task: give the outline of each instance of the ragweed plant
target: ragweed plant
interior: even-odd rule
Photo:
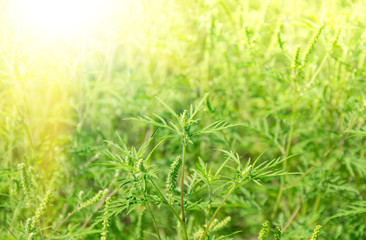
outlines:
[[[120,179],[125,195],[124,199],[119,202],[119,207],[115,206],[115,215],[125,209],[130,212],[139,206],[146,207],[151,215],[157,238],[161,239],[155,211],[151,211],[150,203],[157,206],[164,205],[171,211],[181,229],[176,233],[184,239],[188,239],[191,234],[196,238],[205,239],[209,235],[214,234],[228,224],[231,218],[227,217],[219,222],[216,217],[232,193],[249,182],[260,183],[261,179],[284,175],[283,171],[272,170],[285,159],[275,159],[271,161],[259,163],[260,156],[253,162],[249,159],[245,164],[238,154],[232,151],[220,150],[225,156],[225,161],[217,168],[215,174],[213,169],[206,170],[205,164],[201,159],[197,169],[191,169],[197,177],[189,178],[189,190],[186,194],[183,187],[185,183],[184,164],[187,144],[193,143],[195,137],[202,134],[212,133],[239,126],[239,124],[232,124],[222,121],[215,122],[201,129],[197,129],[193,126],[198,123],[197,115],[207,97],[207,94],[194,109],[191,105],[189,113],[185,109],[179,117],[163,100],[159,100],[175,119],[175,122],[168,122],[160,116],[156,115],[157,120],[147,117],[136,119],[159,128],[165,128],[175,134],[180,141],[182,148],[182,155],[176,158],[171,165],[166,181],[165,188],[161,188],[156,182],[158,167],[153,161],[153,153],[166,138],[153,147],[148,151],[149,145],[152,141],[157,131],[139,148],[129,148],[122,142],[118,144],[107,142],[111,149],[101,149],[100,152],[109,160],[108,165],[121,169],[125,172],[126,178]],[[227,189],[222,190],[219,186],[212,192],[222,192],[217,196],[224,195],[206,224],[194,234],[187,231],[185,212],[199,208],[204,209],[208,207],[205,212],[209,213],[211,206],[201,200],[190,202],[194,195],[201,195],[205,188],[209,188],[219,183]],[[175,190],[178,172],[181,167],[181,172],[180,176],[181,180],[180,196],[178,201]],[[233,169],[225,177],[221,172],[225,169]],[[178,206],[181,210],[181,216],[177,211]]]
[[[185,164],[186,148],[188,143],[193,143],[192,140],[193,137],[203,134],[212,133],[216,131],[220,131],[228,128],[236,126],[236,124],[230,124],[224,121],[218,121],[213,123],[198,131],[193,131],[192,126],[198,122],[196,116],[199,111],[202,107],[208,95],[207,93],[202,100],[194,107],[191,104],[189,111],[185,110],[179,115],[170,107],[164,102],[161,99],[157,98],[159,101],[170,113],[174,118],[175,121],[171,122],[166,122],[162,117],[155,114],[157,121],[147,116],[135,119],[141,121],[156,127],[166,128],[177,136],[180,140],[182,148],[182,154],[181,181],[180,185],[181,189],[181,218],[184,224],[185,223],[184,194],[184,184]]]

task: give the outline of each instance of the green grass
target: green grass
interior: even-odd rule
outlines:
[[[77,37],[62,36],[52,40],[42,39],[21,27],[12,13],[14,6],[6,1],[0,1],[0,123],[0,239],[273,239],[366,239],[366,203],[365,114],[366,40],[366,1],[285,1],[281,0],[263,1],[172,1],[160,0],[131,3],[127,10],[115,1],[115,12],[92,30],[83,32]]]

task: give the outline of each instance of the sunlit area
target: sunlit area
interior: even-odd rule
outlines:
[[[24,0],[18,0],[15,6],[17,11],[18,11],[20,23],[31,30],[45,35],[58,34],[71,34],[76,32],[74,31],[83,31],[87,28],[92,27],[99,21],[101,20],[100,16],[104,15],[103,8],[105,8],[109,1],[93,0],[89,1],[85,0],[80,0],[76,1],[72,0],[36,0],[32,1]]]
[[[255,1],[189,0],[185,1],[169,0],[0,0],[0,239],[44,239],[209,240],[229,239],[246,240],[339,240],[366,239],[366,195],[365,122],[366,95],[365,91],[366,65],[366,2],[361,0],[290,1],[278,0]]]

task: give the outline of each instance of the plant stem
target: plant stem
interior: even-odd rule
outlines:
[[[295,80],[296,80],[298,72],[296,71],[294,76],[292,79],[293,88],[294,92],[294,97],[292,105],[292,113],[290,127],[289,136],[288,134],[286,149],[286,158],[283,162],[283,171],[287,171],[287,157],[289,156],[291,148],[294,129],[295,121],[295,116],[297,109],[298,92]],[[280,189],[277,196],[275,205],[274,209],[272,213],[271,220],[274,220],[275,216],[276,216],[283,193],[284,189],[285,181],[285,175],[282,175],[281,178]]]
[[[329,55],[329,53],[327,53],[324,57],[322,61],[316,71],[313,75],[310,81],[306,84],[306,89],[304,90],[307,90],[315,80],[320,71],[324,65]]]
[[[150,207],[148,203],[146,203],[146,205],[149,211],[152,218],[153,223],[157,234],[158,239],[161,240],[160,234],[157,226],[155,218],[153,212],[152,212]]]
[[[13,232],[9,229],[5,223],[0,220],[0,224],[12,235],[15,239],[17,239]]]
[[[152,183],[154,187],[157,191],[161,197],[163,201],[166,205],[172,212],[177,219],[180,223],[182,225],[183,235],[185,240],[188,240],[188,235],[187,233],[185,224],[180,217],[173,207],[171,206],[165,197],[161,192],[160,190],[152,179],[149,177],[150,182]]]
[[[184,206],[184,170],[185,156],[186,146],[185,142],[183,142],[182,159],[182,166],[181,183],[181,212],[182,220],[185,224]]]
[[[72,212],[67,215],[67,217],[62,220],[56,227],[52,232],[51,235],[52,235],[67,221],[76,211],[77,213],[77,208],[75,208]]]
[[[219,211],[222,207],[223,205],[234,190],[235,190],[237,186],[236,182],[226,195],[224,199],[222,200],[220,204],[217,208],[210,220],[206,227],[206,228],[200,239],[201,240],[203,240],[207,234],[210,227],[210,226],[214,220]]]

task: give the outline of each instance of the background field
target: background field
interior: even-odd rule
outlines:
[[[179,114],[195,105],[209,92],[198,115],[199,121],[194,127],[198,129],[220,120],[239,125],[195,138],[187,147],[185,167],[187,199],[198,204],[186,211],[189,239],[207,222],[226,193],[228,186],[213,183],[213,193],[204,188],[195,197],[188,194],[189,179],[199,167],[210,182],[210,167],[215,172],[228,157],[218,149],[238,152],[242,164],[261,155],[259,162],[290,157],[275,168],[292,174],[261,179],[260,185],[253,182],[238,188],[228,199],[216,217],[221,220],[230,215],[231,221],[218,231],[209,235],[209,239],[256,239],[265,221],[269,221],[273,232],[276,225],[283,230],[282,239],[310,239],[316,225],[322,225],[319,239],[366,239],[366,164],[365,155],[366,20],[366,2],[341,0],[307,1],[228,1],[160,0],[156,1],[110,1],[112,8],[89,28],[72,33],[40,34],[20,22],[14,3],[0,0],[0,239],[99,239],[103,228],[104,198],[111,195],[111,209],[118,210],[129,195],[121,186],[127,177],[125,170],[108,165],[111,159],[105,156],[106,150],[118,155],[111,143],[139,147],[155,133],[148,150],[170,134],[169,130],[125,118],[160,115],[167,121],[175,119],[156,97],[157,96]],[[107,239],[157,239],[151,215],[140,205],[133,205],[110,218]],[[151,155],[151,163],[156,169],[156,183],[164,189],[170,165],[182,151],[182,146],[177,138],[166,138]],[[150,203],[162,239],[178,239],[182,237],[177,221],[159,199],[152,199]],[[105,188],[107,192],[99,200],[68,217],[78,204],[80,191],[84,192],[84,202]],[[48,190],[52,194],[35,225],[33,236],[26,232],[27,218],[33,219]],[[235,176],[235,169],[222,169],[227,176]],[[206,184],[203,176],[197,186]]]

